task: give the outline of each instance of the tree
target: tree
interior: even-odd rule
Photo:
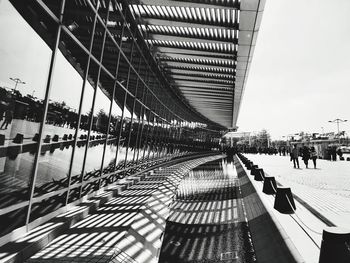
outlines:
[[[108,124],[108,116],[103,109],[100,109],[97,114],[96,119],[96,130],[102,133],[106,133],[106,131]]]
[[[266,148],[270,146],[270,135],[266,129],[263,129],[262,131],[258,133],[257,137],[258,137],[259,144],[260,144],[259,146],[263,148]]]

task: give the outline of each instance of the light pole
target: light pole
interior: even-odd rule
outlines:
[[[15,86],[14,91],[16,91],[18,83],[19,84],[26,84],[26,83],[18,78],[14,78],[10,77],[9,79],[15,82]]]
[[[327,121],[329,122],[338,124],[337,125],[337,133],[339,136],[339,123],[346,122],[347,122],[347,120],[343,120],[338,118],[332,121]]]

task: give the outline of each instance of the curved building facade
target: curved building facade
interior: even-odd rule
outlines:
[[[5,243],[43,223],[108,186],[128,176],[177,159],[220,150],[219,140],[225,130],[236,128],[236,123],[264,6],[264,1],[252,0],[206,1],[102,0],[0,0],[0,7],[0,176],[0,244]]]

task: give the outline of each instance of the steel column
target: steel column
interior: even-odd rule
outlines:
[[[59,19],[60,23],[57,28],[54,45],[52,51],[50,65],[48,74],[48,78],[46,86],[45,98],[43,103],[44,109],[42,120],[39,130],[39,137],[37,151],[34,161],[34,165],[30,183],[29,202],[26,219],[27,232],[28,230],[28,224],[30,220],[31,208],[32,208],[34,192],[35,192],[35,186],[38,170],[38,164],[39,156],[43,142],[43,134],[47,116],[49,101],[53,78],[59,43],[61,34],[63,17],[64,10],[65,4],[65,0],[61,0],[60,15]]]

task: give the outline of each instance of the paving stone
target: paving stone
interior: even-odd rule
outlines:
[[[152,175],[132,181],[124,181],[129,186],[126,190],[119,192],[117,196],[107,200],[91,214],[84,219],[73,225],[70,229],[53,240],[44,248],[29,259],[28,262],[119,262],[125,260],[121,262],[154,262],[160,248],[161,244],[160,238],[165,228],[165,221],[169,213],[169,207],[171,200],[171,195],[176,194],[170,187],[176,188],[182,177],[193,168],[202,163],[219,158],[221,156],[210,156],[184,162],[180,165],[173,166],[171,171],[167,169],[159,169]],[[100,194],[103,199],[111,195],[110,194]]]
[[[284,186],[291,187],[293,194],[301,198],[307,204],[313,208],[326,218],[337,226],[350,229],[350,163],[341,161],[333,162],[326,160],[317,160],[317,169],[312,168],[308,169],[304,168],[304,164],[299,159],[301,169],[294,169],[292,164],[287,156],[270,155],[246,154],[245,156],[258,165],[263,168],[266,173],[270,176],[275,176],[276,180]],[[308,166],[312,167],[311,161]]]

